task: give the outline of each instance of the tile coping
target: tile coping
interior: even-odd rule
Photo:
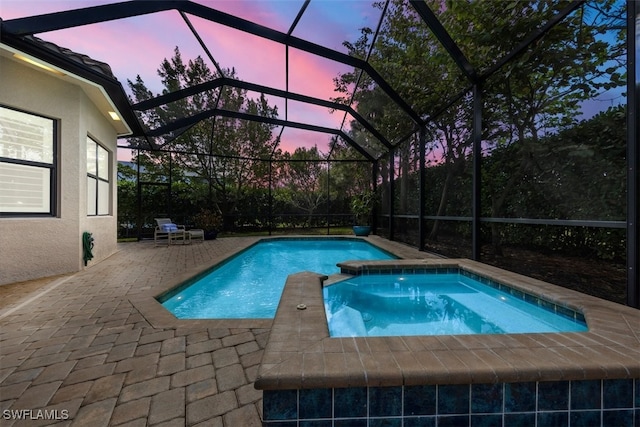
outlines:
[[[467,259],[401,259],[388,261],[345,262],[340,264],[343,274],[329,277],[307,272],[289,276],[276,314],[255,385],[256,389],[269,390],[416,385],[431,384],[455,384],[629,378],[640,378],[640,310],[607,301]],[[584,315],[589,328],[587,332],[476,335],[334,338],[329,337],[321,288],[349,276],[343,273],[365,274],[369,271],[419,269],[424,268],[454,268],[487,278],[523,293],[524,297],[534,297]],[[303,311],[296,307],[304,303]]]

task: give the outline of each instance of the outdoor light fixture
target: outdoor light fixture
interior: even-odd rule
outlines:
[[[19,53],[16,53],[12,56],[15,58],[23,61],[33,65],[50,72],[59,75],[64,76],[65,74],[45,64],[30,58]]]
[[[120,118],[116,112],[112,111],[108,111],[108,113],[112,119],[112,120],[116,121],[120,121]]]

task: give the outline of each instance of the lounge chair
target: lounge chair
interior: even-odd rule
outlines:
[[[154,232],[154,241],[157,246],[161,242],[162,242],[166,239],[168,245],[180,240],[183,244],[190,243],[190,235],[186,230],[184,225],[179,225],[175,224],[168,218],[155,218],[157,225]]]

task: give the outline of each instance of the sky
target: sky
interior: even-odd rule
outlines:
[[[201,55],[212,70],[216,69],[180,14],[174,10],[35,35],[43,39],[109,64],[124,88],[128,90],[127,80],[134,80],[138,74],[152,92],[159,94],[163,87],[156,71],[164,59],[173,57],[175,48],[179,46],[184,62]],[[187,17],[221,68],[235,68],[237,77],[241,80],[328,100],[340,95],[334,91],[334,77],[353,70],[349,67],[296,49],[289,48],[289,68],[286,67],[286,51],[283,45],[193,16]],[[292,34],[297,37],[345,53],[344,41],[355,41],[359,36],[361,27],[377,28],[381,10],[372,7],[372,0],[312,0]],[[305,0],[197,0],[196,2],[287,34]],[[0,0],[0,17],[4,20],[112,3],[112,0]],[[343,124],[344,115],[339,112],[331,113],[324,108],[289,100],[286,120],[337,129]],[[310,147],[315,145],[326,154],[331,135],[289,128],[283,131],[281,147],[291,152],[297,146]],[[621,101],[620,89],[584,104],[583,109],[587,117]],[[277,106],[280,118],[285,120],[285,104],[283,99],[270,97],[270,104]],[[256,99],[260,94],[250,93]]]
[[[184,62],[201,55],[212,71],[216,69],[180,14],[174,10],[45,33],[36,36],[110,65],[116,77],[128,92],[127,80],[134,80],[138,74],[152,92],[159,94],[163,87],[156,71],[164,59],[173,57],[175,47],[179,47]],[[235,68],[237,77],[241,80],[290,91],[328,100],[339,95],[335,92],[333,79],[342,73],[353,71],[350,67],[295,49],[289,48],[289,68],[287,81],[286,54],[284,45],[205,20],[189,14],[189,20],[221,68]],[[362,27],[376,28],[380,13],[369,0],[313,0],[309,5],[292,35],[346,53],[343,41],[356,41]],[[303,0],[200,0],[196,2],[285,33],[288,31],[303,4]],[[4,20],[112,3],[104,0],[0,0],[0,17]],[[338,129],[345,115],[338,112],[332,114],[326,109],[290,101],[287,110],[287,120]],[[330,135],[286,128],[282,136],[282,145],[287,151],[299,146],[310,147],[316,145],[326,154]],[[280,118],[284,119],[285,109],[284,100],[270,97],[270,103],[277,106]],[[249,95],[257,98],[259,94],[254,93]]]

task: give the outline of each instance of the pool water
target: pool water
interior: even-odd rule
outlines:
[[[330,336],[334,337],[483,334],[527,333],[586,331],[587,327],[584,322],[554,312],[543,306],[533,304],[459,273],[435,274],[426,273],[401,275],[372,274],[355,277],[324,287],[323,294]]]
[[[359,239],[340,238],[336,239],[310,239],[287,239],[263,240],[206,273],[181,285],[177,289],[158,298],[164,307],[180,319],[223,319],[246,318],[274,318],[276,310],[288,275],[304,271],[309,271],[328,275],[339,272],[338,262],[353,260],[376,260],[397,258],[375,246]]]

